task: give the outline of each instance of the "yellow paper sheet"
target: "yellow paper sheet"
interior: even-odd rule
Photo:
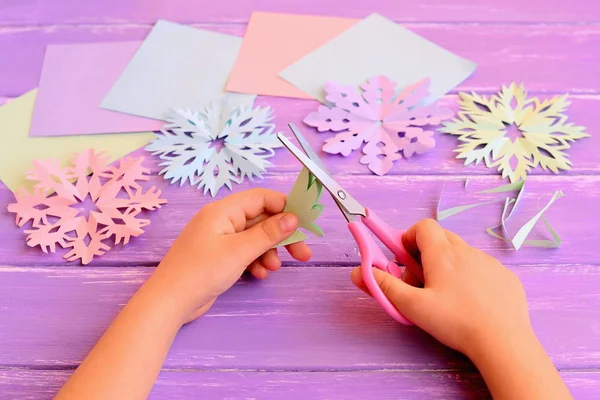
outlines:
[[[0,136],[2,140],[0,147],[0,180],[14,193],[20,186],[31,190],[33,184],[25,179],[25,174],[32,166],[32,161],[38,159],[58,159],[65,164],[75,153],[91,148],[105,153],[110,156],[111,162],[143,146],[153,139],[152,132],[142,133],[108,134],[58,137],[29,137],[30,125],[37,89],[35,89],[1,107],[0,108]]]

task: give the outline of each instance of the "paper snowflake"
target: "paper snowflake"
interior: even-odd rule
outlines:
[[[232,182],[241,183],[247,176],[251,181],[255,177],[261,178],[267,167],[273,165],[266,159],[274,155],[274,149],[282,146],[274,132],[274,125],[270,123],[272,117],[270,108],[254,108],[242,106],[232,111],[228,102],[224,101],[220,103],[214,102],[202,112],[180,109],[176,109],[161,132],[145,149],[165,160],[159,165],[165,167],[159,172],[173,183],[180,182],[180,186],[187,182],[215,196],[222,186],[227,186],[230,190]]]
[[[81,259],[82,264],[87,265],[93,258],[104,254],[112,247],[105,241],[114,236],[114,244],[127,244],[132,236],[137,237],[143,233],[143,228],[149,224],[150,220],[138,218],[142,210],[155,210],[167,201],[159,197],[162,192],[154,187],[145,192],[137,181],[149,181],[149,170],[142,166],[143,157],[121,159],[118,166],[108,166],[109,157],[90,149],[74,156],[69,166],[63,168],[58,160],[35,161],[33,169],[26,174],[27,179],[36,182],[33,193],[23,189],[15,194],[16,202],[9,205],[8,210],[16,215],[16,223],[20,228],[31,221],[31,229],[25,230],[27,244],[31,247],[40,246],[45,253],[50,252],[55,253],[56,245],[72,249],[63,257],[70,261]],[[81,207],[89,198],[97,209],[89,211],[87,218]]]
[[[361,86],[363,94],[357,94],[354,87],[328,82],[326,86],[326,98],[333,106],[320,106],[317,112],[312,113],[303,120],[308,125],[317,128],[319,132],[330,131],[341,133],[325,141],[323,148],[325,152],[347,156],[366,142],[360,162],[367,165],[375,174],[384,175],[392,168],[393,162],[404,157],[408,158],[416,154],[422,154],[435,147],[434,132],[423,127],[439,124],[442,120],[453,116],[451,111],[433,106],[419,106],[421,102],[428,97],[429,79],[425,79],[405,89],[396,96],[397,88],[396,83],[383,76],[375,76]]]
[[[440,131],[458,136],[459,140],[463,142],[456,150],[459,159],[465,159],[465,165],[472,163],[477,164],[483,160],[488,168],[497,168],[504,178],[508,177],[513,182],[526,178],[528,172],[539,165],[557,174],[560,169],[567,170],[571,164],[564,151],[570,147],[570,142],[590,136],[584,132],[585,128],[567,122],[567,116],[563,114],[568,106],[567,95],[559,96],[541,101],[537,98],[528,98],[523,85],[512,83],[507,87],[503,86],[500,93],[489,98],[475,94],[461,93],[459,102],[461,109],[456,119],[446,122]],[[519,137],[511,138],[508,130],[513,125]]]

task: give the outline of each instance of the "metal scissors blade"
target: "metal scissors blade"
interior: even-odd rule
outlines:
[[[344,214],[346,219],[351,220],[354,216],[358,215],[366,217],[366,212],[363,206],[355,199],[324,170],[311,158],[305,154],[286,138],[281,132],[276,135],[282,143],[314,176],[329,192]],[[304,138],[303,139],[308,147],[315,156],[319,163],[322,163],[318,157],[310,147]],[[296,130],[294,133],[295,136],[303,136]],[[302,140],[298,141],[302,144]]]
[[[322,170],[331,177],[330,173],[320,158],[316,153],[305,137],[293,123],[289,123],[288,125],[302,148],[308,157]],[[344,216],[348,223],[354,219],[354,215],[350,214],[338,200],[330,193],[337,206]]]

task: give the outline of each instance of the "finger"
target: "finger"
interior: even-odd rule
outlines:
[[[363,292],[372,297],[372,295],[369,290],[364,281],[362,278],[360,267],[357,267],[352,270],[351,275],[351,280],[355,286],[363,291]]]
[[[255,260],[255,261],[251,263],[249,267],[247,269],[255,278],[260,279],[265,279],[268,275],[269,271],[257,260]]]
[[[373,269],[373,273],[376,281],[381,290],[391,303],[396,307],[398,311],[415,324],[417,324],[421,321],[428,302],[425,293],[426,289],[422,289],[414,287],[386,272],[377,269]]]
[[[263,213],[256,217],[251,219],[246,220],[246,222],[244,230],[250,228],[258,223],[259,223],[273,215],[271,214],[267,214]]]
[[[405,248],[416,260],[420,262],[420,253],[437,250],[449,245],[449,242],[444,231],[438,223],[432,219],[423,219],[408,229],[404,234],[402,238],[402,243]]]
[[[272,248],[293,234],[298,226],[298,219],[294,214],[288,213],[282,213],[270,217],[258,223],[249,229],[227,236],[227,238],[230,242],[230,248],[235,249],[236,253],[240,258],[238,260],[241,264],[246,265],[258,258]]]
[[[466,242],[457,234],[453,232],[446,229],[444,229],[444,232],[450,244],[457,246],[458,245],[466,244]]]
[[[403,281],[408,284],[415,287],[422,287],[424,286],[424,282],[423,282],[417,277],[413,274],[412,274],[408,268],[405,268],[402,278]]]
[[[259,188],[233,194],[223,199],[218,202],[218,208],[224,211],[235,230],[236,233],[245,230],[247,220],[251,220],[263,214],[271,215],[281,213],[285,207],[286,201],[286,195],[276,191],[260,188]]]
[[[277,249],[270,249],[264,254],[260,257],[259,262],[265,268],[270,271],[277,271],[281,266],[281,261],[277,253]]]
[[[302,241],[285,246],[285,247],[288,252],[295,260],[303,262],[309,261],[312,256],[312,252],[310,248],[306,243]]]

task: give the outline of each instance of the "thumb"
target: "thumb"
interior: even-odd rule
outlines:
[[[294,233],[298,227],[299,223],[297,216],[291,213],[282,213],[270,217],[243,231],[232,235],[235,241],[235,252],[244,257],[244,262],[249,263],[256,259],[279,243],[286,239]]]
[[[412,286],[388,273],[373,267],[373,274],[377,284],[389,301],[395,306],[397,310],[412,322],[418,325],[423,314],[422,310],[426,307],[424,303],[425,298],[423,289]],[[370,294],[368,289],[362,277],[360,267],[352,270],[352,281],[356,286]]]

